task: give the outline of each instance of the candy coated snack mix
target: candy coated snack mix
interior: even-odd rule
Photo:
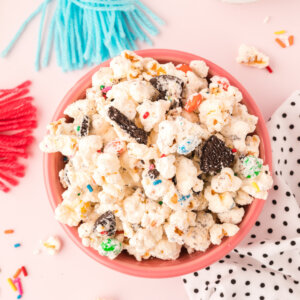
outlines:
[[[260,139],[255,133],[257,117],[249,114],[246,106],[242,104],[243,95],[226,78],[215,76],[208,79],[209,68],[204,61],[193,61],[188,65],[161,64],[152,58],[143,58],[130,51],[126,51],[112,60],[109,67],[101,68],[92,76],[92,87],[86,90],[86,98],[77,100],[66,108],[65,113],[69,118],[63,118],[48,125],[48,134],[40,144],[40,148],[47,153],[62,152],[64,167],[58,175],[65,190],[62,195],[63,200],[56,209],[55,214],[59,221],[70,226],[75,226],[84,246],[96,249],[102,255],[114,260],[123,250],[139,260],[155,257],[164,260],[176,260],[184,247],[189,253],[204,251],[212,244],[219,245],[224,236],[231,236],[237,233],[245,212],[243,206],[251,204],[254,198],[266,199],[268,191],[272,185],[272,178],[268,167],[259,156]]]

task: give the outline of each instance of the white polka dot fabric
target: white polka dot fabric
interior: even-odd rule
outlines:
[[[273,167],[274,187],[270,193],[261,215],[248,235],[238,247],[219,261],[203,270],[187,275],[182,278],[190,299],[205,300],[225,299],[290,300],[300,299],[300,200],[300,91],[297,91],[278,108],[268,123],[273,153]]]

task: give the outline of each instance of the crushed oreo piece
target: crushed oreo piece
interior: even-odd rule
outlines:
[[[105,236],[111,236],[115,235],[116,231],[116,221],[115,216],[112,211],[107,211],[99,217],[96,221],[94,225],[94,231],[96,231],[102,235]],[[100,224],[102,228],[100,230],[98,227]]]
[[[79,135],[81,137],[87,136],[89,132],[90,122],[90,120],[88,116],[84,116],[82,120],[82,121],[80,128]]]
[[[63,187],[66,188],[71,185],[70,179],[68,177],[69,166],[67,165],[66,164],[65,168],[60,171],[59,174],[60,181]]]
[[[63,161],[65,164],[68,163],[69,159],[67,156],[63,156]]]
[[[164,99],[170,101],[171,101],[171,109],[180,106],[182,107],[182,101],[181,101],[184,83],[181,79],[175,76],[171,75],[159,75],[161,76],[154,77],[150,79],[150,82],[153,86],[155,88],[159,91],[160,95],[159,95],[158,99]]]
[[[152,169],[148,171],[148,174],[151,179],[156,179],[159,175],[160,174],[158,170],[156,169]]]
[[[226,147],[225,143],[214,135],[212,135],[204,144],[202,148],[202,152],[200,160],[200,168],[204,173],[208,173],[212,175],[220,172],[222,168],[229,167],[231,166],[234,160],[234,156],[230,148]]]
[[[172,176],[172,182],[175,184],[173,185],[177,185],[177,179],[175,175],[173,178]]]
[[[112,106],[110,106],[108,110],[108,116],[112,121],[116,122],[119,127],[126,132],[138,142],[138,143],[143,144],[147,144],[148,139],[148,135],[147,132],[142,129],[137,127],[134,122],[130,120],[116,108]]]

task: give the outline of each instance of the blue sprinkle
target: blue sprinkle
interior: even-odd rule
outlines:
[[[14,243],[14,247],[17,248],[21,246],[21,244],[20,243],[16,243],[15,245]]]
[[[162,183],[162,179],[161,181],[160,179],[155,181],[154,180],[153,185],[157,185],[161,183]]]
[[[88,183],[87,188],[90,192],[93,192],[93,189],[91,185],[89,184]]]
[[[191,196],[189,193],[188,195],[184,196],[186,195],[182,195],[178,200],[178,202],[183,202],[190,198]]]
[[[17,299],[23,298],[22,297],[22,295],[20,293],[17,297]]]

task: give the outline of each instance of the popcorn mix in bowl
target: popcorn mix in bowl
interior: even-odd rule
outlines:
[[[97,250],[101,254],[114,260],[124,249],[138,260],[154,257],[165,260],[173,260],[178,258],[183,247],[189,252],[204,251],[212,244],[219,245],[223,237],[236,234],[245,212],[243,206],[250,204],[254,198],[266,199],[268,190],[272,185],[272,178],[268,168],[259,157],[260,138],[255,133],[257,117],[249,114],[245,105],[241,104],[242,95],[226,78],[215,76],[208,79],[208,68],[203,61],[193,61],[188,65],[161,64],[151,58],[142,58],[127,50],[111,61],[110,67],[103,67],[93,75],[91,88],[87,89],[85,99],[78,100],[67,107],[64,113],[68,116],[52,123],[48,126],[49,133],[39,145],[44,152],[61,152],[66,166],[58,174],[65,190],[62,195],[63,200],[56,209],[55,214],[59,221],[70,226],[76,226],[83,245]]]

